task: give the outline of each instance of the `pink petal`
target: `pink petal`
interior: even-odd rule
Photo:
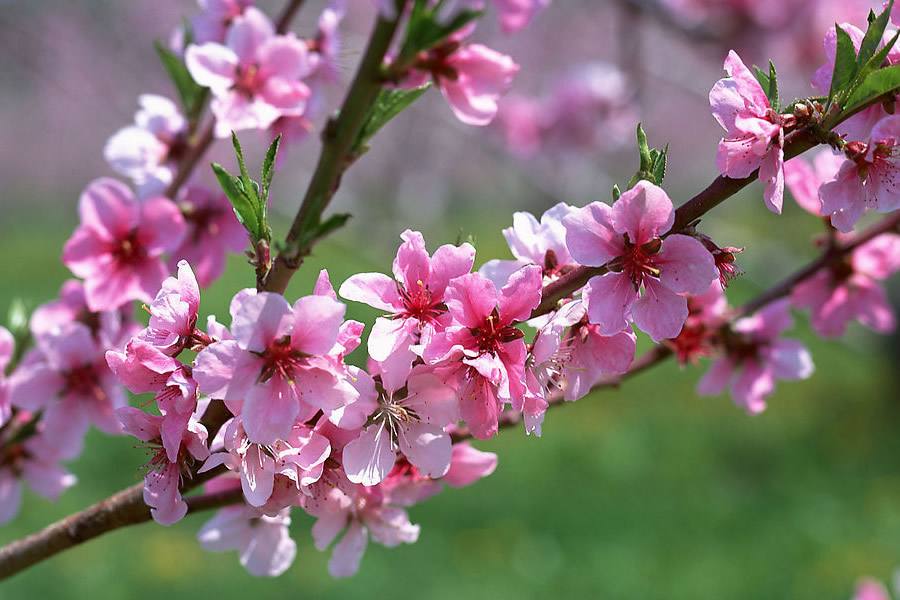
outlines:
[[[446,302],[450,312],[459,323],[470,328],[475,328],[481,326],[486,318],[496,308],[498,295],[494,284],[486,278],[476,273],[471,273],[456,278],[448,285],[445,296]]]
[[[574,260],[581,264],[591,266],[600,266],[623,253],[623,237],[613,229],[612,220],[612,207],[599,202],[593,202],[563,218],[563,224],[566,230],[566,245]]]
[[[442,297],[450,280],[470,272],[475,258],[475,249],[470,243],[464,243],[458,246],[448,244],[440,246],[433,254],[430,264],[430,277],[428,283],[428,287],[434,297]]]
[[[296,556],[296,543],[290,538],[288,526],[290,519],[285,519],[284,523],[272,523],[267,521],[271,518],[264,516],[254,529],[254,534],[250,541],[242,550],[240,554],[240,564],[252,575],[259,577],[265,576],[274,577],[281,575],[290,567]]]
[[[190,45],[185,52],[185,64],[193,79],[200,85],[209,88],[218,94],[231,88],[235,81],[239,57],[230,49],[219,44],[210,42],[199,45]]]
[[[602,276],[593,277],[589,280],[584,292],[584,300],[590,322],[598,325],[602,335],[613,335],[622,331],[627,327],[627,319],[630,315],[631,308],[638,295],[629,277],[623,273],[608,273]]]
[[[371,425],[364,430],[359,437],[347,444],[343,449],[342,460],[347,477],[352,482],[368,486],[374,486],[383,481],[394,466],[396,455],[391,442],[390,436],[383,423]]]
[[[693,237],[679,234],[675,234],[666,238],[663,244],[657,260],[660,270],[660,282],[673,292],[700,295],[708,289],[712,281],[718,278],[718,274],[713,257],[703,244]]]
[[[674,211],[672,202],[663,189],[645,180],[641,180],[632,188],[625,192],[621,196],[613,205],[610,215],[613,228],[619,233],[628,235],[631,242],[635,244],[643,244],[668,231],[674,223]]]
[[[451,463],[450,468],[442,480],[452,487],[463,487],[473,484],[478,480],[488,476],[493,473],[497,465],[497,454],[479,451],[466,442],[453,445]]]
[[[178,246],[186,232],[186,225],[180,210],[176,204],[166,198],[158,197],[145,200],[141,205],[141,222],[138,228],[137,235],[140,242],[149,256],[157,256],[173,250]]]
[[[450,466],[452,444],[450,436],[440,427],[423,423],[410,423],[405,427],[401,427],[399,439],[400,450],[409,460],[425,477],[438,478],[446,474]]]
[[[294,349],[306,354],[315,355],[323,355],[328,353],[336,342],[346,309],[345,305],[328,297],[311,295],[299,298],[295,303],[293,307],[294,320],[291,338],[291,344]]]
[[[328,566],[329,572],[332,577],[350,577],[358,571],[359,565],[366,548],[368,537],[366,530],[357,521],[353,521],[341,540],[335,545]]]
[[[285,298],[278,294],[265,292],[253,295],[243,296],[234,308],[231,331],[236,341],[244,348],[250,351],[259,352],[265,351],[272,342],[289,333],[293,318],[292,308]],[[239,301],[236,295],[235,301]]]
[[[140,206],[129,188],[117,180],[106,178],[93,180],[82,193],[79,202],[79,212],[82,225],[91,229],[103,240],[108,241],[120,239],[128,235],[138,225],[140,217]]]
[[[687,299],[671,291],[666,287],[654,281],[645,281],[643,294],[634,304],[631,309],[634,322],[637,327],[646,333],[656,342],[677,337],[681,330],[688,315]]]
[[[247,450],[241,464],[241,482],[243,494],[249,505],[258,507],[264,505],[272,495],[274,487],[274,462],[257,444],[251,444]]]
[[[500,319],[503,324],[526,321],[530,316],[532,311],[540,304],[543,278],[541,266],[529,265],[512,274],[505,286],[501,289],[499,301]]]
[[[764,200],[768,208],[776,214],[781,214],[783,202],[784,182],[783,157],[783,148],[779,145],[775,145],[768,152],[761,162],[759,168],[759,179],[764,185]]]
[[[814,373],[814,367],[811,355],[802,343],[796,340],[786,339],[780,339],[771,345],[767,352],[767,361],[772,370],[775,377],[786,380],[800,380],[809,378]]]
[[[396,282],[386,275],[379,273],[362,273],[352,276],[343,283],[339,290],[340,296],[348,300],[362,303],[387,312],[397,312],[403,306],[398,293]]]
[[[243,65],[256,62],[258,52],[262,45],[275,35],[274,27],[266,15],[256,8],[251,6],[246,9],[243,14],[235,19],[228,31],[226,38],[226,44],[235,54]]]
[[[430,258],[428,254],[423,236],[419,231],[406,230],[400,235],[403,242],[399,247],[393,265],[393,273],[396,280],[401,283],[408,290],[416,289],[420,285],[428,285],[430,281]]]
[[[245,430],[250,441],[257,444],[271,444],[288,436],[299,412],[299,407],[296,394],[289,384],[278,375],[265,383],[251,386],[246,394],[241,414]]]

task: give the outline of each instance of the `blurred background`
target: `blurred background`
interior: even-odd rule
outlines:
[[[418,544],[391,550],[370,544],[357,577],[332,581],[308,533],[312,521],[296,510],[292,530],[300,550],[289,572],[274,580],[253,580],[238,564],[236,555],[203,552],[193,537],[207,515],[191,516],[169,530],[152,524],[110,534],[0,584],[0,598],[267,598],[296,597],[489,598],[573,597],[690,599],[703,598],[849,598],[858,576],[871,575],[887,581],[900,562],[900,396],[900,337],[877,337],[855,325],[839,342],[818,341],[798,314],[795,332],[813,351],[818,374],[806,382],[780,384],[765,414],[749,418],[726,397],[700,399],[692,392],[703,366],[684,370],[670,363],[622,386],[549,413],[540,439],[513,429],[478,447],[500,454],[498,472],[471,488],[447,491],[410,511],[423,530]],[[632,127],[641,119],[653,145],[671,144],[667,190],[679,205],[715,176],[714,155],[719,133],[705,99],[729,48],[737,49],[748,64],[775,60],[784,98],[812,94],[808,78],[824,59],[820,40],[834,21],[866,22],[867,1],[557,0],[522,33],[506,37],[486,17],[475,39],[513,56],[522,69],[495,125],[481,129],[458,125],[437,92],[429,95],[380,134],[371,152],[350,171],[333,207],[355,214],[349,226],[321,244],[291,285],[289,299],[308,292],[320,267],[327,267],[336,286],[355,271],[387,271],[403,228],[421,229],[432,248],[471,235],[477,243],[479,262],[509,255],[500,232],[517,209],[539,213],[560,200],[578,205],[609,198],[610,185],[627,181],[636,166]],[[53,298],[68,275],[58,257],[76,222],[78,193],[93,177],[112,174],[101,155],[106,138],[131,121],[140,92],[173,94],[151,48],[155,39],[166,40],[177,23],[198,10],[192,1],[115,2],[111,0],[0,0],[0,282],[0,316],[19,297],[32,307]],[[820,224],[786,199],[784,216],[774,217],[763,207],[760,188],[753,186],[705,219],[705,229],[721,244],[747,247],[738,259],[745,272],[728,290],[736,305],[812,258]],[[0,529],[0,543],[16,539],[139,480],[145,456],[132,440],[91,433],[84,455],[70,466],[80,482],[54,505],[28,492],[20,517]],[[318,151],[315,135],[288,148],[274,184],[274,222],[280,233],[297,207]],[[559,102],[559,90],[569,90],[569,117],[526,146],[511,125],[510,110]],[[251,269],[235,255],[225,276],[204,294],[201,313],[225,315],[233,291],[254,284]],[[372,16],[369,0],[350,0],[343,59],[345,83],[351,75]],[[310,0],[294,27],[301,34],[313,33],[320,3]],[[263,134],[242,135],[249,156],[261,157]],[[352,304],[348,316],[371,323],[374,313]],[[233,161],[220,145],[211,158]],[[273,15],[277,2],[258,2]],[[897,306],[897,281],[890,292]]]

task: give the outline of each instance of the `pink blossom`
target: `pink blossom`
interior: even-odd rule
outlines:
[[[155,394],[155,402],[162,416],[160,423],[160,433],[161,443],[171,462],[176,460],[184,433],[188,428],[191,419],[198,407],[197,396],[197,385],[188,368],[162,352],[157,348],[139,339],[133,339],[126,347],[125,352],[107,351],[106,360],[110,369],[132,393],[139,394],[151,392]]]
[[[468,242],[460,246],[442,245],[429,257],[422,234],[408,229],[401,234],[402,243],[393,262],[393,279],[381,273],[363,273],[352,276],[339,288],[340,295],[346,299],[364,303],[391,314],[376,320],[368,340],[368,350],[372,359],[384,363],[389,362],[409,366],[414,356],[409,347],[429,338],[447,324],[449,318],[446,313],[445,294],[448,284],[454,278],[470,272],[474,261],[475,250]]]
[[[540,302],[542,285],[541,267],[529,265],[514,273],[499,293],[493,282],[479,274],[467,274],[452,280],[447,289],[447,304],[454,323],[435,335],[424,348],[423,357],[426,363],[439,364],[438,371],[457,388],[460,398],[460,412],[475,437],[485,439],[497,433],[499,414],[503,403],[508,402],[519,408],[526,390],[525,367],[527,351],[522,332],[514,325],[527,319]]]
[[[784,133],[780,116],[773,110],[761,86],[733,49],[726,58],[724,67],[729,77],[719,80],[710,91],[709,98],[714,117],[726,132],[725,137],[720,141],[717,154],[717,165],[721,174],[738,179],[748,177],[754,170],[759,169],[759,178],[765,185],[764,199],[771,212],[781,213],[784,183],[783,168],[783,143]]]
[[[148,326],[137,337],[151,344],[170,356],[176,356],[183,350],[191,346],[194,339],[200,301],[200,291],[197,281],[189,264],[183,260],[178,263],[177,277],[169,277],[163,281],[161,288],[148,308],[150,315]]]
[[[129,178],[134,182],[141,196],[148,196],[162,193],[171,181],[179,159],[186,148],[187,136],[187,122],[174,103],[163,96],[144,94],[139,97],[140,109],[135,116],[135,124],[121,129],[110,138],[104,148],[104,158],[116,172]]]
[[[550,0],[493,0],[502,30],[506,33],[515,33],[526,27],[535,15],[550,4]],[[484,10],[484,0],[467,0],[467,4],[474,10]]]
[[[850,256],[834,263],[796,286],[791,294],[794,306],[811,309],[811,324],[816,333],[824,337],[838,337],[843,335],[849,321],[855,320],[880,333],[887,333],[894,330],[896,322],[889,300],[880,282],[900,269],[900,236],[893,234],[883,234],[854,250]]]
[[[288,435],[274,443],[263,446],[250,441],[239,418],[233,418],[224,427],[223,449],[212,454],[200,470],[201,473],[223,464],[233,471],[239,473],[244,497],[251,506],[263,508],[270,502],[278,484],[282,484],[287,493],[281,494],[291,504],[303,490],[317,481],[322,475],[325,461],[331,455],[331,447],[328,439],[304,425],[294,424]],[[288,503],[277,502],[282,506],[274,506],[276,512]],[[265,512],[269,514],[274,512],[267,507]]]
[[[697,391],[699,395],[717,395],[730,386],[732,399],[750,414],[761,413],[766,407],[765,400],[774,390],[776,380],[799,380],[809,378],[815,369],[807,349],[797,340],[780,338],[781,333],[791,327],[790,301],[784,298],[769,305],[754,315],[738,320],[724,340],[724,355],[715,360],[698,384]]]
[[[464,487],[472,484],[481,479],[490,475],[495,471],[497,464],[497,455],[493,453],[480,451],[476,449],[466,442],[453,445],[450,469],[442,480],[452,487]]]
[[[202,11],[191,19],[191,29],[193,36],[193,41],[198,44],[209,42],[223,42],[226,38],[227,31],[236,18],[242,15],[246,9],[254,4],[254,0],[197,0]]]
[[[649,182],[640,181],[618,199],[612,207],[595,201],[563,220],[567,233],[567,245],[574,259],[583,265],[596,266],[607,265],[608,273],[590,279],[583,294],[590,322],[599,326],[598,334],[614,335],[624,330],[630,320],[656,341],[677,336],[688,315],[686,294],[701,294],[718,275],[713,258],[700,241],[686,235],[676,234],[660,239],[672,226],[674,219],[673,205],[665,191]]]
[[[326,355],[334,347],[341,329],[345,306],[326,296],[304,296],[291,306],[281,295],[245,289],[236,295],[231,306],[233,339],[215,342],[199,353],[195,361],[194,374],[203,392],[211,397],[224,400],[234,414],[240,414],[250,442],[267,445],[287,437],[296,421],[307,421],[320,409],[327,412],[347,405],[358,399],[359,393]]]
[[[13,405],[31,411],[43,411],[42,422],[47,438],[52,440],[62,458],[72,458],[80,453],[85,434],[90,423],[110,434],[122,433],[114,410],[126,404],[124,394],[114,375],[107,367],[102,348],[86,326],[80,323],[71,323],[36,338],[36,348],[28,352],[9,380],[9,393]]]
[[[246,231],[236,219],[230,202],[223,193],[213,191],[203,186],[191,185],[186,187],[178,198],[177,203],[185,220],[186,230],[182,243],[171,252],[170,268],[174,268],[180,260],[185,260],[194,268],[199,285],[207,288],[224,273],[227,254],[240,252],[248,247],[249,241]]]
[[[5,328],[0,325],[0,427],[6,424],[11,415],[11,408],[8,390],[8,385],[5,374],[6,370],[14,355],[15,344],[15,340],[12,334]]]
[[[393,468],[399,452],[426,477],[441,478],[449,468],[451,456],[451,438],[444,428],[458,420],[458,404],[455,390],[425,368],[419,366],[408,375],[408,369],[400,367],[399,374],[385,369],[380,371],[378,407],[370,418],[371,424],[364,428],[358,438],[346,445],[343,451],[343,465],[350,482],[373,486],[383,481]]]
[[[77,478],[58,464],[58,459],[53,450],[55,442],[44,433],[40,432],[20,444],[7,446],[0,464],[0,525],[10,521],[18,514],[21,504],[23,482],[39,495],[50,500],[55,501],[63,491],[76,483]],[[27,419],[32,416],[24,412],[19,414]]]
[[[556,353],[556,370],[552,371],[562,387],[564,400],[573,401],[586,395],[590,389],[604,378],[621,374],[627,371],[633,361],[636,347],[636,336],[629,328],[612,335],[602,335],[599,325],[589,323],[583,303],[575,301],[559,309],[556,320],[562,319],[562,324],[571,324],[565,339],[561,340],[559,349]]]
[[[120,348],[138,331],[139,327],[133,316],[133,307],[125,305],[115,310],[92,313],[87,305],[84,285],[81,281],[72,279],[65,282],[60,289],[59,298],[43,304],[36,308],[32,314],[29,324],[32,335],[40,336],[72,322],[79,322],[87,326],[103,348]]]
[[[499,99],[508,91],[519,68],[512,58],[480,44],[461,45],[460,40],[454,39],[432,50],[418,61],[403,83],[407,86],[421,85],[430,74],[456,117],[466,125],[487,126],[497,114]]]
[[[65,246],[62,261],[75,275],[85,279],[85,295],[88,308],[93,312],[115,309],[132,300],[150,302],[166,275],[162,255],[173,250],[181,241],[185,231],[184,221],[175,204],[165,198],[157,197],[139,203],[127,187],[115,180],[102,178],[92,182],[81,195],[79,206],[81,223]]]
[[[310,44],[311,53],[309,58],[314,78],[321,79],[328,82],[337,82],[340,77],[340,54],[342,46],[339,27],[346,13],[346,0],[331,0],[319,16],[317,34]]]
[[[715,281],[710,284],[709,289],[702,294],[688,297],[688,303],[689,315],[678,337],[669,341],[669,346],[673,349],[680,364],[684,365],[695,362],[701,357],[709,356],[713,354],[718,337],[719,329],[725,324],[729,307],[720,281]]]
[[[237,18],[228,31],[224,45],[212,42],[188,46],[185,57],[186,66],[197,83],[210,89],[213,96],[211,108],[216,118],[216,135],[226,137],[233,131],[245,129],[267,129],[278,117],[303,114],[311,90],[299,79],[311,73],[306,44],[293,34],[276,35],[272,24],[262,12],[250,6]]]
[[[292,564],[296,556],[296,543],[290,538],[289,527],[291,522],[289,509],[285,509],[272,516],[266,515],[251,507],[243,506],[232,506],[219,510],[213,518],[205,523],[198,533],[198,539],[205,550],[215,552],[238,550],[240,564],[252,575],[260,577],[276,577],[285,572]]]
[[[852,600],[891,600],[890,594],[882,583],[874,579],[868,578],[863,578],[856,586]]]
[[[391,504],[379,487],[366,487],[338,480],[316,484],[313,495],[304,499],[303,506],[306,511],[317,519],[312,529],[312,533],[316,548],[322,552],[343,532],[341,538],[334,546],[328,568],[332,577],[349,577],[357,572],[369,538],[387,547],[393,547],[403,543],[413,543],[418,540],[419,526],[411,523],[405,509]]]
[[[521,157],[531,157],[537,154],[542,146],[545,133],[545,112],[543,104],[539,99],[510,94],[499,109],[497,117],[497,121],[503,133],[507,148],[514,154]]]
[[[884,213],[900,208],[900,155],[897,148],[900,137],[900,115],[882,118],[872,129],[868,143],[854,142],[847,144],[846,151],[850,158],[844,162],[834,179],[822,185],[819,191],[823,214],[830,216],[832,225],[840,231],[849,233],[865,211],[869,209]]]
[[[206,444],[207,432],[204,426],[194,419],[187,423],[178,442],[178,448],[174,460],[162,440],[165,417],[149,414],[139,409],[129,406],[120,408],[116,412],[127,433],[147,443],[154,452],[148,465],[143,496],[146,504],[151,507],[151,515],[156,522],[162,525],[171,525],[181,520],[187,512],[187,505],[182,498],[180,490],[182,472],[190,468],[194,460],[202,461],[208,457],[209,452]]]
[[[546,211],[538,221],[530,212],[514,212],[512,227],[503,229],[503,234],[516,260],[490,260],[479,269],[479,273],[489,278],[497,285],[501,286],[505,284],[511,274],[526,265],[537,265],[542,267],[545,281],[553,279],[577,266],[566,245],[566,230],[563,224],[563,218],[578,211],[576,208],[564,203],[559,203]]]
[[[784,168],[786,184],[797,203],[802,208],[814,216],[822,216],[822,205],[819,195],[819,189],[826,182],[833,180],[837,174],[843,162],[843,157],[827,148],[818,152],[813,159],[811,166],[803,157],[796,157],[785,163]]]

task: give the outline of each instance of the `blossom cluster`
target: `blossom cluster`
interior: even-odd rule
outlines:
[[[75,482],[60,463],[79,455],[88,426],[139,438],[150,450],[143,495],[155,522],[169,526],[187,515],[186,481],[204,476],[208,493],[239,492],[243,502],[221,509],[199,532],[200,543],[210,551],[238,550],[241,564],[254,575],[278,575],[293,563],[297,546],[288,533],[291,509],[301,509],[316,520],[311,533],[317,549],[333,548],[328,570],[336,577],[355,574],[369,539],[387,547],[416,542],[419,532],[407,510],[445,488],[469,485],[495,471],[498,457],[470,446],[468,438],[489,439],[507,425],[522,422],[525,432],[539,437],[550,405],[582,399],[596,386],[614,382],[633,368],[639,334],[688,365],[703,357],[713,359],[697,390],[704,395],[728,391],[747,413],[763,412],[777,380],[804,380],[814,372],[810,353],[799,341],[783,336],[793,326],[791,307],[810,311],[813,330],[825,337],[839,336],[853,320],[882,333],[896,325],[881,282],[900,269],[900,235],[888,232],[865,242],[750,315],[729,306],[725,294],[740,248],[719,245],[695,223],[677,227],[675,206],[659,179],[644,171],[612,203],[556,204],[539,217],[520,211],[503,233],[513,258],[476,262],[476,249],[468,243],[442,245],[430,252],[421,232],[405,230],[389,273],[357,273],[335,287],[324,269],[310,294],[291,300],[260,285],[233,294],[227,319],[201,318],[201,290],[223,273],[227,253],[246,249],[249,239],[228,198],[193,181],[181,188],[179,171],[197,126],[165,97],[144,95],[134,124],[113,135],[104,151],[112,168],[134,181],[136,191],[109,177],[89,183],[79,202],[80,224],[66,245],[61,260],[79,279],[65,283],[58,299],[37,309],[29,322],[34,345],[17,355],[11,333],[0,328],[0,521],[17,511],[22,481],[51,498]],[[878,104],[842,124],[832,145],[810,166],[801,159],[783,160],[787,137],[813,118],[808,103],[785,113],[733,50],[709,96],[713,116],[726,132],[718,146],[717,167],[725,177],[742,179],[758,171],[768,209],[781,213],[785,184],[801,206],[826,223],[832,245],[851,232],[864,211],[896,211],[898,118]],[[343,2],[331,2],[321,15],[316,36],[308,40],[283,32],[247,0],[206,0],[189,37],[175,44],[193,81],[209,91],[216,137],[244,128],[274,133],[307,128],[323,84],[336,80]],[[469,40],[475,27],[465,26],[409,58],[401,50],[382,65],[386,82],[402,88],[433,80],[460,121],[477,126],[490,123],[517,67],[511,58]],[[494,1],[504,30],[520,30],[547,1]],[[370,329],[347,317],[345,301],[365,304],[381,312]],[[128,404],[125,392],[153,395],[142,409]],[[134,302],[143,303],[146,324],[132,315]],[[393,15],[395,2],[380,2],[381,15]],[[587,272],[587,276],[557,295],[559,286]],[[833,58],[835,39],[826,36],[826,54]],[[815,85],[830,88],[819,73]]]

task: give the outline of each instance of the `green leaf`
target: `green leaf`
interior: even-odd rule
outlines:
[[[857,59],[857,67],[861,67],[866,64],[875,53],[883,38],[890,16],[893,0],[891,0],[880,14],[876,16],[871,10],[868,18],[869,24],[867,30],[861,43],[859,53]]]
[[[331,216],[323,222],[318,223],[315,227],[305,233],[301,240],[300,245],[301,248],[309,248],[317,241],[325,237],[340,228],[344,226],[351,217],[351,214],[339,213]]]
[[[780,109],[780,104],[778,84],[777,77],[777,73],[773,62],[770,59],[769,64],[769,84],[766,89],[766,93],[772,107],[777,113]]]
[[[769,74],[761,69],[755,65],[753,65],[752,70],[754,76],[764,91],[767,95],[770,84]]]
[[[244,190],[257,205],[259,202],[259,198],[257,192],[258,187],[249,175],[249,172],[247,168],[240,143],[236,134],[232,130],[232,143],[238,163],[240,174],[240,181]]]
[[[641,123],[638,123],[636,130],[637,143],[638,147],[640,162],[639,170],[642,172],[649,172],[651,165],[651,157],[646,134],[643,129]]]
[[[413,103],[427,91],[431,84],[427,83],[416,88],[406,90],[400,89],[383,89],[379,94],[369,113],[353,147],[355,151],[362,151],[368,142],[378,131],[401,112]]]
[[[850,112],[870,102],[878,97],[900,89],[900,65],[893,65],[870,72],[865,78],[853,91],[844,106],[844,112]]]
[[[430,8],[425,0],[417,0],[414,5],[409,18],[406,37],[402,46],[400,57],[409,57],[419,52],[429,50],[441,43],[451,35],[481,16],[484,11],[470,10],[461,10],[446,21],[442,21],[439,17],[440,4]]]
[[[245,191],[240,179],[232,175],[218,163],[212,163],[212,169],[223,191],[231,202],[237,219],[246,229],[255,243],[261,238],[260,224],[257,207]]]
[[[653,180],[656,185],[662,185],[666,173],[667,163],[668,143],[663,150],[658,150],[654,149],[650,172],[653,176]]]
[[[836,37],[836,55],[834,68],[832,74],[831,87],[829,93],[829,98],[834,98],[839,93],[849,86],[853,80],[857,72],[856,53],[853,42],[848,33],[842,28],[835,23]]]
[[[618,185],[614,184],[611,191],[611,194],[613,202],[617,201],[621,196],[621,191]]]
[[[154,45],[161,62],[173,83],[175,87],[185,113],[189,117],[196,116],[205,96],[206,90],[194,81],[181,58],[157,40]]]
[[[269,190],[274,174],[274,168],[282,136],[279,134],[270,145],[266,153],[261,170],[261,175],[262,197],[264,202],[268,202]]]

